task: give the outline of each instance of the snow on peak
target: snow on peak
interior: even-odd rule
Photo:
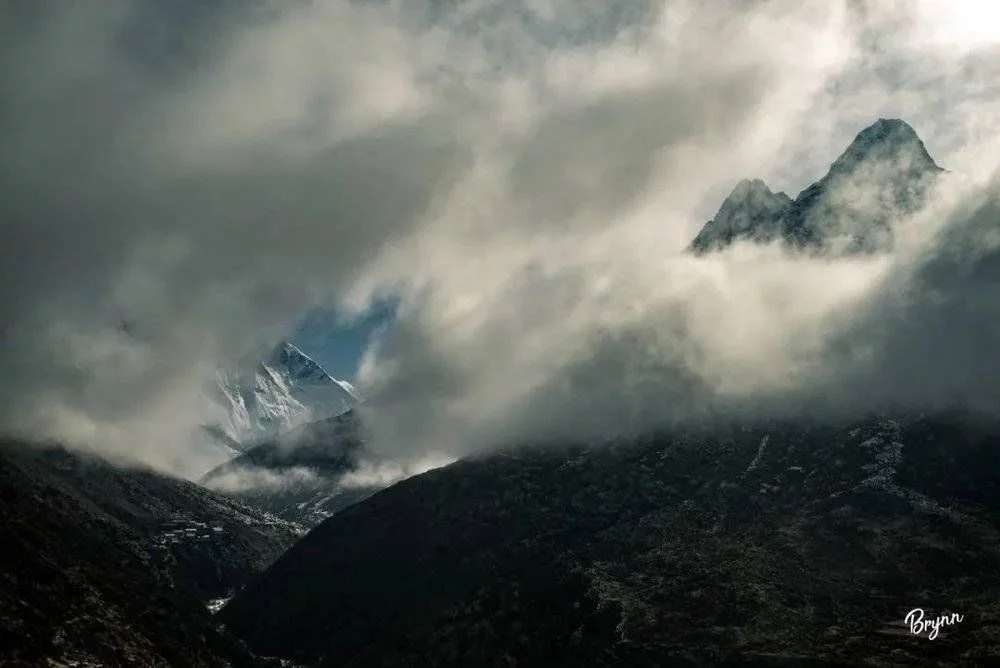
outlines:
[[[261,364],[274,368],[281,369],[294,379],[302,381],[325,383],[334,380],[320,365],[291,343],[286,341],[276,347],[269,357]]]
[[[360,402],[362,401],[362,399],[356,388],[349,381],[343,380],[333,379],[343,389],[354,398],[355,401]]]
[[[253,369],[219,373],[216,398],[225,415],[216,429],[234,442],[247,446],[295,428],[305,423],[332,417],[345,413],[361,400],[352,384],[334,378],[318,363],[287,340],[279,345]]]

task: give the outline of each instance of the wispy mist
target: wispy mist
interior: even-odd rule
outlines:
[[[0,293],[0,419],[7,430],[128,454],[187,475],[206,470],[220,456],[194,436],[207,413],[201,390],[215,371],[285,336],[308,309],[324,304],[357,311],[389,294],[400,299],[397,327],[366,353],[359,375],[375,451],[406,461],[434,452],[462,453],[516,439],[583,436],[644,427],[752,401],[788,406],[794,398],[827,398],[836,406],[931,405],[944,399],[993,400],[997,388],[980,376],[995,358],[995,335],[977,319],[990,312],[991,276],[970,269],[995,235],[995,208],[980,208],[997,162],[1000,99],[998,41],[978,28],[990,4],[935,2],[579,3],[500,2],[258,3],[252,10],[219,2],[198,10],[153,11],[144,3],[107,3],[84,10],[71,3],[11,3],[1,10],[0,211],[4,281]],[[739,245],[699,259],[683,251],[738,180],[755,176],[792,195],[822,175],[859,130],[880,116],[910,121],[938,163],[952,172],[933,207],[908,223],[894,254],[837,259],[796,256],[777,246]]]

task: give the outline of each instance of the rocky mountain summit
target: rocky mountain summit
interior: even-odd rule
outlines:
[[[747,240],[759,243],[768,243],[780,237],[782,233],[782,219],[794,202],[783,192],[773,193],[761,179],[748,180],[744,178],[724,201],[718,213],[699,233],[692,243],[692,248],[698,252],[705,252],[723,248],[738,240]]]
[[[880,119],[857,135],[851,144],[834,162],[825,176],[805,189],[793,201],[783,193],[774,193],[760,180],[742,181],[724,202],[717,215],[703,227],[690,246],[692,253],[701,254],[723,249],[738,241],[761,243],[779,242],[797,250],[837,254],[873,253],[891,250],[894,241],[893,228],[922,207],[937,176],[943,171],[932,159],[916,132],[904,120]]]

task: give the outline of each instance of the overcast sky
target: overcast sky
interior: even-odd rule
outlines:
[[[168,470],[192,476],[214,463],[191,433],[207,416],[201,389],[216,369],[287,336],[310,308],[328,307],[359,314],[388,295],[400,299],[397,326],[364,354],[357,381],[371,399],[373,448],[401,459],[443,450],[460,453],[517,439],[593,435],[626,421],[639,428],[749,398],[790,406],[791,397],[827,397],[838,405],[933,406],[946,399],[988,405],[1000,398],[984,370],[997,361],[991,264],[980,260],[998,242],[988,186],[1000,155],[1000,6],[985,0],[702,2],[512,0],[341,2],[108,2],[7,2],[0,11],[0,268],[0,379],[0,424],[6,431],[134,456]],[[831,261],[793,258],[776,249],[742,247],[708,258],[688,258],[682,251],[740,178],[759,177],[791,195],[820,177],[857,132],[880,116],[907,119],[954,180],[893,256]]]

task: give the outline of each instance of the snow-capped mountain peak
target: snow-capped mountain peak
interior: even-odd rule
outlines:
[[[217,385],[217,400],[225,413],[217,430],[234,442],[248,446],[306,423],[343,414],[361,400],[351,383],[333,378],[322,366],[288,341],[280,343],[266,358],[251,369],[219,373]]]
[[[309,357],[293,344],[286,341],[278,345],[267,359],[260,364],[265,367],[283,370],[287,376],[298,382],[311,383],[326,383],[334,379],[319,364]]]

